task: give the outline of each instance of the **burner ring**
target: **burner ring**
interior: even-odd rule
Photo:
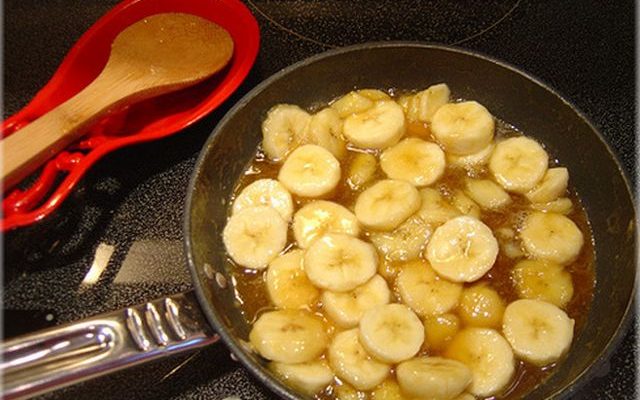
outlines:
[[[512,0],[500,2],[488,2],[478,1],[468,4],[440,0],[426,3],[419,0],[387,0],[374,2],[363,0],[346,2],[338,0],[323,1],[317,0],[246,0],[258,14],[280,29],[303,40],[328,48],[338,47],[370,41],[401,40],[417,40],[457,45],[487,33],[511,15],[522,0]],[[345,20],[354,21],[350,24],[344,24]]]

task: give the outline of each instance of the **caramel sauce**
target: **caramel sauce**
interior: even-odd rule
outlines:
[[[573,204],[573,209],[567,216],[577,224],[586,239],[577,260],[564,267],[572,276],[574,292],[572,299],[565,308],[568,315],[575,320],[574,338],[578,336],[585,325],[595,286],[593,238],[587,216],[575,191],[571,189],[568,196]],[[239,306],[247,321],[252,324],[262,312],[275,309],[270,303],[265,284],[265,272],[242,269],[229,260]],[[542,383],[556,368],[555,364],[541,368],[523,361],[517,361],[515,373],[511,383],[503,392],[487,399],[519,399]],[[494,267],[479,281],[473,283],[485,282],[499,293],[506,304],[518,299],[515,287],[510,275],[513,267],[520,259],[512,259],[503,254],[502,246]],[[531,209],[523,195],[511,194],[512,203],[497,212],[482,211],[480,219],[494,231],[500,228],[509,228],[517,232],[523,216]],[[236,196],[245,187],[256,180],[267,178],[276,179],[281,165],[268,161],[259,150],[234,189]],[[447,166],[445,175],[431,187],[438,189],[448,200],[455,189],[462,189],[465,176],[481,179],[490,177],[486,167],[472,171]],[[352,211],[357,197],[362,190],[352,190],[344,177],[357,150],[351,149],[341,163],[343,177],[336,190],[324,198],[343,205]],[[394,288],[394,277],[400,263],[381,260],[379,272],[387,281],[390,288]],[[407,135],[431,141],[435,141],[426,125],[419,123],[410,123],[407,128]],[[516,129],[501,121],[496,121],[496,139],[521,135]],[[331,335],[335,330],[334,326],[322,315],[321,304],[316,304],[311,311],[323,317]],[[335,399],[335,387],[331,387],[315,396],[319,399]],[[439,356],[442,352],[429,349],[425,345],[418,355]],[[296,210],[305,204],[316,199],[306,199],[293,196]],[[376,173],[370,183],[386,178],[378,165]],[[287,249],[296,245],[290,231]],[[367,392],[359,392],[359,398],[371,398]],[[400,302],[399,296],[395,290],[396,301]],[[465,287],[473,285],[466,282]],[[365,230],[363,236],[369,236]]]

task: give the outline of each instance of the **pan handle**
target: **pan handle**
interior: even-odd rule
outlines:
[[[0,370],[2,374],[4,399],[10,400],[30,397],[134,365],[172,354],[209,345],[219,340],[219,336],[213,332],[205,320],[195,295],[192,291],[159,299],[143,304],[112,312],[16,338],[0,344]]]

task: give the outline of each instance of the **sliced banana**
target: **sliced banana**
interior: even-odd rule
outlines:
[[[366,282],[377,272],[377,255],[372,245],[349,235],[332,233],[319,238],[311,244],[304,256],[304,268],[310,281],[319,288],[336,292],[347,292]]]
[[[263,269],[284,249],[287,239],[287,223],[275,209],[267,206],[257,206],[241,210],[230,217],[223,231],[223,241],[227,252],[232,259],[241,266],[254,269]]]
[[[435,113],[440,107],[449,102],[450,90],[446,84],[442,83],[440,84],[433,85],[428,88],[413,95],[403,97],[403,101],[400,103],[404,109],[408,120],[413,122],[416,121],[430,123]]]
[[[388,304],[391,297],[391,293],[384,278],[379,275],[374,275],[369,281],[349,292],[343,293],[337,293],[329,291],[325,291],[321,297],[323,309],[327,316],[339,326],[343,328],[352,328],[357,326],[365,312],[380,305]]]
[[[489,161],[489,169],[497,181],[505,190],[518,193],[526,193],[535,187],[543,178],[547,172],[548,164],[548,156],[546,152],[539,143],[532,139],[527,137],[513,137],[497,143],[496,147]]]
[[[407,182],[388,179],[379,181],[359,195],[356,201],[355,208],[355,215],[362,224],[369,228],[377,230],[393,230],[406,220],[420,208],[421,202],[420,196],[416,188]]]
[[[464,329],[456,335],[445,352],[445,357],[460,361],[470,369],[472,374],[472,383],[466,390],[475,396],[483,398],[497,394],[506,387],[513,377],[515,370],[515,359],[510,345],[495,329],[473,327]]]
[[[311,362],[296,364],[288,364],[277,362],[273,362],[269,364],[269,368],[278,376],[294,388],[306,394],[311,395],[318,393],[332,383],[334,378],[333,372],[325,360],[316,360]]]
[[[375,102],[383,100],[390,100],[389,96],[385,93],[379,90],[373,89],[363,89],[361,90],[350,92],[332,103],[331,107],[336,110],[341,118],[345,118],[351,115],[361,113],[375,106]]]
[[[387,378],[390,371],[390,365],[375,360],[371,357],[360,343],[358,330],[357,328],[337,333],[329,346],[328,352],[329,362],[331,367],[339,378],[354,386],[357,390],[371,390]]]
[[[360,233],[360,225],[355,215],[345,207],[333,202],[322,200],[318,200],[305,205],[295,213],[292,227],[295,239],[299,247],[304,249],[308,248],[313,241],[322,236],[328,233],[343,233],[357,237]]]
[[[351,162],[348,171],[347,182],[351,189],[356,190],[360,189],[374,177],[377,167],[377,160],[375,156],[367,153],[356,153]]]
[[[584,241],[583,234],[573,221],[562,215],[554,213],[545,213],[536,211],[527,216],[520,232],[520,237],[526,252],[535,258],[548,260],[563,265],[570,263],[578,256],[582,248]]]
[[[330,193],[337,185],[340,179],[341,173],[340,165],[337,159],[327,150],[321,146],[308,144],[300,147],[295,150],[289,155],[281,168],[277,179],[291,192],[302,197],[319,197]]]
[[[504,255],[512,259],[517,259],[523,257],[524,253],[521,245],[516,238],[515,231],[511,228],[507,227],[503,227],[495,230],[494,232],[500,244],[501,249]]]
[[[416,355],[424,342],[424,327],[417,315],[408,307],[402,304],[387,304],[370,309],[364,313],[359,323],[359,336],[360,342],[367,352],[379,360],[389,363],[399,363]]]
[[[384,149],[397,143],[404,134],[406,129],[404,113],[401,106],[392,101],[381,101],[376,103],[373,107],[363,112],[349,116],[345,120],[343,128],[343,133],[347,140],[359,148]]]
[[[393,262],[388,259],[382,255],[379,259],[378,268],[378,273],[389,282],[394,282],[395,278],[399,271],[399,266],[397,262]]]
[[[251,207],[260,206],[268,206],[273,208],[280,213],[281,217],[286,221],[290,221],[293,213],[293,201],[290,193],[281,183],[273,179],[260,179],[253,182],[244,188],[236,198],[233,204],[233,213],[237,213],[241,210]]]
[[[519,297],[527,299],[542,300],[563,308],[567,305],[573,296],[574,291],[571,274],[564,269],[561,265],[548,261],[540,260],[522,260],[516,264],[512,272],[512,279],[515,284]]]
[[[438,141],[443,145],[446,152],[457,155],[467,155],[477,153],[486,148],[491,142],[493,138],[495,126],[493,117],[485,107],[474,101],[446,104],[440,107],[434,114],[432,119],[431,130]]]
[[[268,158],[274,161],[283,161],[289,153],[297,147],[310,121],[311,117],[308,113],[297,106],[286,104],[278,104],[268,111],[267,116],[262,125],[262,131],[263,137],[262,146],[264,151]]]
[[[472,395],[468,393],[462,393],[462,394],[453,399],[454,400],[476,400],[475,396]]]
[[[439,357],[418,357],[403,362],[396,367],[396,376],[402,392],[412,398],[422,399],[445,400],[451,400],[462,394],[465,389],[470,385],[472,378],[471,370],[464,364],[458,361]]]
[[[449,220],[458,216],[462,213],[453,206],[447,202],[445,198],[435,189],[431,188],[424,188],[419,191],[421,199],[421,206],[417,214],[420,218],[428,224],[437,225],[443,224]]]
[[[445,155],[438,145],[416,138],[406,138],[395,145],[386,149],[382,154],[380,158],[380,164],[382,169],[389,178],[407,181],[415,186],[427,186],[437,181],[444,174],[445,168]]]
[[[387,379],[379,385],[372,391],[370,396],[371,400],[412,400],[402,394],[400,387],[396,381],[392,379]]]
[[[497,210],[510,204],[512,200],[508,193],[501,187],[493,181],[486,179],[473,179],[467,178],[465,181],[465,192],[473,201],[485,209],[492,210]]]
[[[430,350],[440,351],[445,349],[450,342],[459,330],[461,325],[460,320],[455,314],[448,313],[428,317],[424,320],[425,332],[425,342]]]
[[[427,263],[423,261],[415,261],[403,264],[396,280],[396,287],[401,297],[403,302],[413,309],[416,313],[423,317],[442,314],[451,310],[457,306],[462,290],[462,285],[447,281],[439,277]]]
[[[539,366],[544,366],[555,362],[569,350],[573,338],[574,320],[569,318],[565,312],[553,304],[538,300],[522,299],[508,305],[505,311],[503,325],[503,331],[515,354],[521,358]]]
[[[309,123],[303,134],[302,143],[318,145],[328,150],[338,159],[342,159],[346,154],[346,144],[342,138],[343,122],[338,113],[335,109],[329,107],[322,110],[311,116]]]
[[[573,210],[573,206],[572,202],[569,198],[563,197],[547,203],[532,203],[531,208],[541,211],[566,215],[571,213]]]
[[[458,310],[461,320],[468,326],[500,328],[505,308],[504,302],[497,292],[486,284],[476,284],[463,290],[458,308]]]
[[[419,258],[432,233],[432,227],[418,216],[412,216],[391,232],[373,232],[369,235],[371,241],[378,251],[391,261],[407,261]]]
[[[307,311],[299,310],[278,310],[262,314],[254,324],[249,336],[250,342],[260,355],[269,360],[290,364],[302,363],[312,361],[321,355],[327,346],[329,340],[322,320]]]
[[[466,215],[480,220],[481,210],[479,205],[468,196],[461,190],[455,190],[452,194],[451,198],[451,202],[456,209],[463,215]]]
[[[380,90],[376,89],[361,89],[356,91],[359,95],[363,96],[375,102],[377,101],[390,100],[391,100],[391,97],[386,93]]]
[[[487,164],[495,148],[495,144],[492,142],[481,150],[475,153],[464,155],[446,154],[446,160],[448,164],[454,166],[467,169],[472,168],[476,168]]]
[[[354,91],[348,93],[332,103],[331,107],[336,110],[341,118],[345,118],[352,115],[364,112],[374,106],[375,102],[368,98]]]
[[[558,167],[558,168],[549,168],[546,173],[538,185],[524,195],[533,203],[547,203],[553,201],[566,194],[569,177],[568,171],[566,168]]]
[[[304,251],[297,249],[281,255],[272,261],[269,265],[266,276],[266,285],[269,296],[275,306],[279,308],[288,308],[292,309],[305,308],[310,308],[320,296],[320,292],[308,279],[304,270],[303,263]]]
[[[364,392],[356,390],[354,387],[343,381],[333,387],[333,394],[337,400],[361,400],[365,399],[366,394]]]
[[[490,228],[480,221],[474,218],[466,216],[461,216],[450,220],[436,229],[431,239],[427,245],[426,257],[435,271],[441,276],[455,282],[472,282],[479,279],[491,269],[496,260],[499,248],[497,242]]]

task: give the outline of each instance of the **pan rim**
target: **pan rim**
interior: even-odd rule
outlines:
[[[521,76],[549,92],[574,111],[595,134],[614,162],[623,182],[632,206],[634,225],[637,220],[637,212],[629,177],[618,156],[600,131],[580,109],[547,84],[532,74],[523,71],[514,65],[477,51],[473,51],[454,46],[415,41],[387,41],[383,42],[368,42],[329,50],[306,58],[284,68],[262,81],[241,98],[224,116],[216,125],[202,147],[194,166],[188,186],[183,221],[184,248],[196,295],[201,305],[203,313],[210,324],[222,338],[225,344],[231,351],[262,383],[279,396],[289,399],[297,399],[293,391],[272,377],[263,366],[257,364],[248,356],[235,337],[229,334],[217,312],[213,312],[212,307],[202,306],[208,304],[202,283],[199,279],[192,252],[191,224],[190,220],[192,200],[196,182],[209,149],[221,130],[236,113],[271,84],[297,69],[324,59],[351,52],[384,48],[424,48],[452,52],[480,59],[497,65]],[[623,314],[614,334],[610,337],[606,345],[596,357],[594,362],[567,385],[553,392],[548,399],[567,399],[587,382],[591,378],[595,376],[604,363],[608,361],[631,326],[631,310],[634,303],[637,286],[638,275],[636,270],[632,289]]]

